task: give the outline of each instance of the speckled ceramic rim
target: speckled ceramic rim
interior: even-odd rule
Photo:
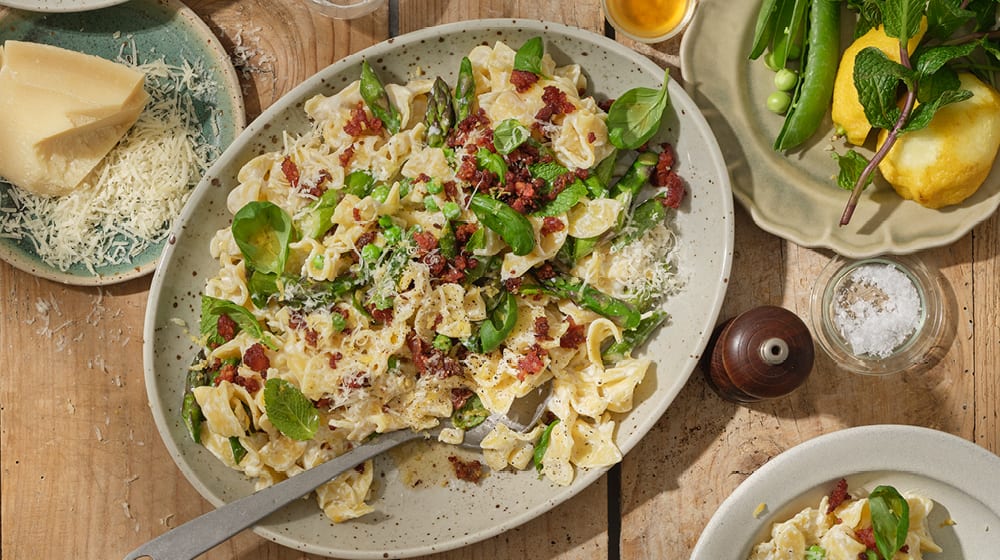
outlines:
[[[643,43],[652,44],[663,42],[673,38],[684,30],[690,22],[695,12],[698,0],[687,0],[687,7],[683,16],[676,26],[666,33],[655,37],[645,37],[633,34],[620,25],[611,15],[611,13],[607,6],[608,0],[602,0],[602,8],[607,20],[614,28],[619,33],[635,41]]]
[[[17,268],[35,276],[69,285],[88,286],[101,286],[123,282],[149,274],[155,269],[162,249],[166,242],[162,241],[156,246],[151,246],[130,265],[107,267],[99,267],[97,275],[73,271],[62,271],[42,261],[34,255],[27,254],[18,247],[9,247],[0,239],[0,258]],[[204,41],[217,67],[221,71],[220,96],[225,96],[232,107],[231,123],[234,137],[246,127],[245,109],[239,79],[228,54],[218,39],[204,21],[189,8],[177,0],[134,0],[137,10],[159,10],[176,13],[178,17],[174,19]],[[78,12],[83,10],[36,10],[52,12]],[[105,2],[103,6],[112,6],[123,2]],[[45,2],[31,3],[24,4],[44,4]]]
[[[817,278],[810,294],[810,308],[813,331],[822,349],[843,368],[856,373],[871,375],[885,375],[903,371],[921,363],[924,357],[940,336],[944,321],[944,309],[940,283],[924,263],[914,256],[883,256],[857,260],[836,257],[830,261]],[[855,355],[837,330],[832,318],[834,297],[836,290],[846,276],[858,268],[870,264],[893,266],[912,281],[920,299],[920,323],[914,333],[888,356],[884,358]]]
[[[898,425],[874,425],[845,429],[813,438],[779,454],[759,468],[725,499],[700,536],[690,560],[746,560],[755,544],[765,540],[772,524],[787,519],[805,507],[816,507],[822,496],[828,494],[838,479],[846,478],[851,491],[871,491],[879,484],[893,484],[898,490],[919,492],[935,501],[929,524],[932,535],[945,549],[948,558],[990,558],[996,555],[996,532],[1000,519],[1000,458],[972,442],[945,432],[922,427]],[[952,518],[956,523],[950,527],[943,523]],[[763,512],[754,514],[761,505],[765,506]]]
[[[196,267],[208,252],[205,212],[225,212],[224,192],[241,163],[266,147],[281,125],[277,117],[300,113],[303,100],[317,92],[332,93],[348,83],[343,73],[356,71],[364,57],[381,70],[380,60],[406,60],[407,47],[441,50],[439,55],[456,62],[464,53],[449,52],[448,36],[463,45],[541,35],[560,64],[570,62],[559,51],[572,47],[590,54],[591,64],[605,54],[615,62],[628,62],[629,68],[610,68],[602,73],[628,75],[629,83],[656,84],[662,80],[662,69],[637,53],[602,36],[560,24],[515,19],[467,21],[429,28],[383,42],[336,62],[301,84],[265,111],[227,150],[199,185],[174,228],[174,243],[167,246],[152,282],[144,329],[145,380],[155,423],[170,454],[191,485],[216,506],[251,491],[252,485],[189,439],[177,413],[183,389],[183,369],[197,350],[174,322],[180,318],[197,331],[197,298],[206,277]],[[383,500],[403,503],[417,518],[386,510],[383,522],[371,517],[334,527],[324,520],[313,500],[294,505],[280,521],[273,518],[254,529],[260,535],[283,545],[311,553],[342,558],[412,557],[452,549],[489,538],[530,520],[572,497],[598,479],[607,469],[579,470],[572,484],[562,488],[538,479],[536,472],[494,473],[474,489],[477,504],[498,499],[495,506],[473,508],[467,489],[413,491],[397,487],[386,488],[374,506],[390,508]],[[700,178],[689,199],[692,210],[679,212],[677,221],[691,233],[680,233],[680,251],[692,254],[692,260],[679,265],[692,279],[689,291],[666,302],[672,318],[646,351],[655,365],[639,389],[633,410],[619,419],[616,441],[626,454],[652,428],[688,379],[708,341],[722,305],[731,268],[733,244],[733,208],[727,169],[707,123],[676,81],[669,82],[669,91],[681,145],[699,165],[684,172]],[[416,534],[408,525],[427,521],[432,527]],[[205,238],[205,246],[187,247],[185,238]],[[613,82],[610,87],[616,92],[623,84]],[[477,516],[474,525],[464,520]],[[224,170],[233,176],[220,177]]]

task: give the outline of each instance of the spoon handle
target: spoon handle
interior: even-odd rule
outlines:
[[[146,556],[156,560],[191,560],[233,536],[345,471],[373,457],[407,441],[423,436],[407,429],[381,435],[373,440],[327,462],[307,470],[269,487],[224,505],[187,522],[142,545],[127,555],[124,560],[135,560]]]

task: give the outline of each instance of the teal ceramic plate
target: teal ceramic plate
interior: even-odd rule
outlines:
[[[0,43],[6,40],[19,40],[50,44],[111,59],[131,53],[133,44],[140,63],[163,59],[165,63],[179,65],[186,61],[196,67],[200,64],[205,78],[218,85],[212,93],[190,96],[201,125],[201,138],[217,155],[223,151],[245,127],[245,114],[239,81],[228,54],[206,24],[191,10],[176,0],[136,0],[116,6],[92,11],[73,13],[40,13],[0,8]],[[99,266],[92,271],[81,263],[74,263],[65,270],[44,261],[36,251],[34,242],[28,237],[15,238],[8,234],[0,235],[0,257],[15,267],[41,277],[73,285],[106,285],[149,274],[154,269],[166,242],[170,224],[165,224],[163,240],[149,246],[129,261]],[[0,180],[0,214],[17,211],[9,193],[15,188]]]
[[[1,0],[0,6],[6,6],[19,9],[42,12],[78,12],[108,7],[124,3],[126,0]]]

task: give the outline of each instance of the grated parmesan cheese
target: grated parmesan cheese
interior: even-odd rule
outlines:
[[[676,273],[676,236],[666,223],[661,223],[651,229],[641,238],[611,253],[607,264],[608,270],[615,271],[614,276],[618,281],[614,295],[624,299],[655,299],[678,292],[683,285]]]
[[[219,85],[205,78],[204,67],[188,64],[170,65],[161,60],[137,66],[146,74],[146,87],[151,99],[136,123],[78,191],[62,197],[43,197],[11,187],[0,193],[0,237],[28,241],[40,259],[63,272],[79,264],[94,275],[100,267],[127,264],[166,237],[173,219],[179,214],[191,191],[218,153],[218,149],[204,137],[193,99],[206,99],[215,94]],[[132,55],[119,55],[126,63],[136,60],[133,41]]]

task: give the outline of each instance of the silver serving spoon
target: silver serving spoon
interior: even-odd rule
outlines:
[[[279,483],[229,503],[189,521],[146,543],[125,556],[124,560],[134,560],[145,557],[155,560],[191,560],[235,535],[347,470],[405,442],[421,438],[436,438],[443,426],[426,432],[403,430],[380,435],[373,440],[327,462],[302,472]],[[523,432],[529,431],[537,425],[546,409],[550,392],[550,384],[546,383],[528,395],[516,400],[507,414],[493,414],[479,425],[465,432],[462,446],[479,450],[482,441],[498,423],[503,423],[513,430]]]

